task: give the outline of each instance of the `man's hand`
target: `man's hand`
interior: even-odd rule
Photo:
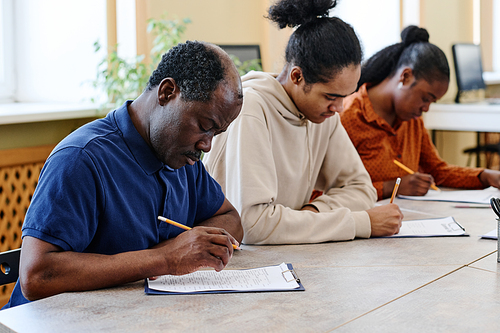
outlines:
[[[217,271],[221,271],[226,266],[233,254],[233,244],[240,245],[235,238],[221,228],[199,226],[187,231],[168,241],[168,245],[157,247],[163,251],[163,255],[165,262],[164,271],[160,274],[182,275],[194,272],[199,269],[205,267],[212,267]]]
[[[371,237],[390,236],[398,233],[402,223],[403,215],[399,208],[396,204],[389,204],[381,206],[375,207],[366,211],[370,217],[371,229]]]
[[[492,187],[500,188],[500,171],[486,169],[482,171],[479,177],[481,181],[485,187],[494,186]]]
[[[418,196],[422,196],[426,194],[431,186],[434,182],[433,176],[428,174],[424,174],[416,172],[416,173],[402,177],[401,182],[398,193],[404,195]]]

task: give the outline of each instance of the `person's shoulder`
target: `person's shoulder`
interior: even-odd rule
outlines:
[[[114,114],[110,113],[107,117],[95,120],[82,126],[71,133],[60,142],[55,148],[53,152],[54,153],[60,150],[70,148],[85,149],[94,141],[118,133],[118,129],[114,120]]]
[[[269,73],[263,72],[258,72],[252,71],[242,77],[242,83],[244,95],[244,103],[256,103],[265,104],[265,100],[278,94],[281,89],[281,85],[276,79],[274,75]]]
[[[273,74],[260,72],[255,72],[252,77],[243,84],[244,88],[244,97],[242,110],[240,116],[242,117],[250,117],[257,118],[264,123],[268,123],[272,119],[283,119],[283,113],[287,113],[293,106],[293,103],[279,82],[278,82]]]
[[[244,90],[244,94],[243,105],[240,114],[235,121],[236,122],[240,121],[244,118],[257,118],[261,120],[266,119],[266,115],[269,111],[268,104],[265,99],[261,93],[251,88]]]
[[[264,99],[263,95],[258,91],[252,88],[253,87],[249,87],[244,89],[244,98],[243,102],[247,104],[252,103],[263,103]]]
[[[90,179],[96,174],[96,166],[90,155],[83,148],[72,146],[62,146],[58,149],[55,149],[49,156],[46,161],[41,172],[39,182],[49,183],[60,182],[66,180],[72,183],[79,182]]]

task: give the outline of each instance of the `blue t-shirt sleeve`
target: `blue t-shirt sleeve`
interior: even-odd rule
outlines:
[[[103,198],[102,183],[91,158],[85,151],[79,148],[67,147],[52,154],[46,162],[41,172],[38,184],[26,215],[23,227],[23,236],[32,236],[58,246],[67,251],[83,252],[91,241],[96,231],[99,212],[101,208],[100,203],[104,202]]]
[[[220,185],[211,177],[204,167],[203,163],[199,162],[197,163],[198,173],[196,181],[197,197],[198,206],[195,220],[195,224],[211,217],[220,209],[225,199],[225,197]]]

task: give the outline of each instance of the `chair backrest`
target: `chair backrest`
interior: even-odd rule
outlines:
[[[18,278],[19,274],[19,266],[21,250],[20,248],[0,253],[0,285],[8,284],[9,283],[16,282]]]

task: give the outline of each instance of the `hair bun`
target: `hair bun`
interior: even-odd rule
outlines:
[[[403,43],[405,47],[411,44],[419,42],[429,42],[429,34],[426,29],[417,27],[418,26],[411,25],[407,27],[401,32],[401,38]]]
[[[337,0],[279,0],[268,9],[268,18],[278,24],[280,29],[287,27],[295,27],[320,17],[328,17],[330,9],[335,8]]]

